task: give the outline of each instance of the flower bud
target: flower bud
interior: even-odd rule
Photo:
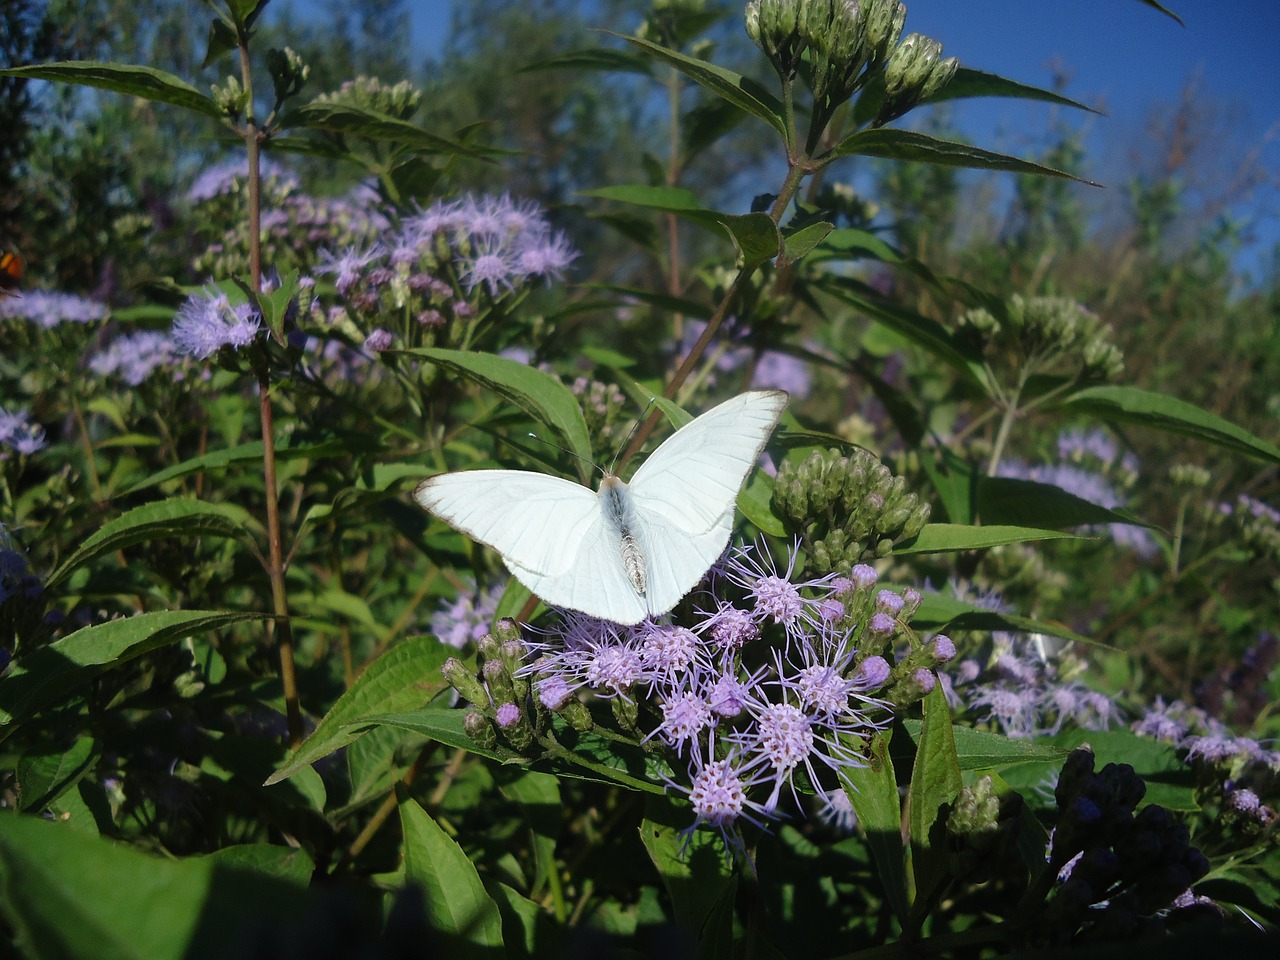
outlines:
[[[514,703],[516,699],[511,677],[501,660],[495,659],[485,661],[481,672],[489,691],[490,698],[495,705],[501,705],[507,703]]]
[[[497,744],[497,738],[495,729],[489,718],[477,710],[468,709],[464,717],[464,731],[470,739],[483,749],[493,749]]]
[[[470,669],[458,659],[450,657],[441,667],[441,673],[444,678],[458,693],[463,699],[482,708],[487,708],[490,704],[489,695]]]

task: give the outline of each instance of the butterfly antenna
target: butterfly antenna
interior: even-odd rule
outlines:
[[[640,417],[636,419],[622,444],[618,447],[610,464],[608,474],[614,475],[617,464],[624,451],[628,450],[632,441],[641,425],[645,420],[656,403],[656,399],[651,397]]]
[[[603,476],[607,475],[603,468],[594,462],[562,446],[544,438],[533,432],[529,432],[527,436],[535,440],[548,445],[576,459],[589,466],[592,470],[599,471]]]

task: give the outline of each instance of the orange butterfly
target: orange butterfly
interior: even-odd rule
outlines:
[[[0,297],[16,295],[16,289],[23,276],[23,261],[18,255],[8,252],[0,254]]]

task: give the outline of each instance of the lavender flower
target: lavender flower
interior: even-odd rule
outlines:
[[[178,362],[178,351],[172,335],[156,331],[140,331],[115,338],[107,347],[93,355],[88,361],[89,370],[100,376],[116,376],[131,386],[140,386],[157,368],[173,366]]]
[[[339,294],[347,294],[362,278],[367,267],[381,259],[383,255],[383,249],[377,244],[363,250],[353,246],[338,254],[324,250],[315,269],[317,273],[332,274],[336,277],[335,286]]]
[[[381,328],[377,328],[369,333],[365,339],[363,346],[365,350],[375,353],[380,353],[391,348],[394,342],[394,337],[391,332]]]
[[[233,193],[248,176],[248,157],[241,157],[216,164],[201,172],[188,190],[187,199],[194,204],[203,203],[217,196]],[[288,192],[299,188],[300,183],[295,174],[266,155],[259,158],[259,176],[273,191]]]
[[[193,356],[199,359],[207,359],[224,347],[238,350],[252,343],[260,331],[261,320],[247,303],[233,307],[225,294],[211,290],[190,296],[178,312],[171,332],[177,353]]]
[[[487,633],[496,613],[498,603],[505,588],[505,583],[495,584],[483,591],[477,590],[474,580],[466,578],[456,600],[443,603],[431,617],[429,630],[443,643],[456,649],[478,641]]]
[[[17,409],[10,411],[0,405],[0,459],[6,459],[10,454],[3,449],[22,456],[30,456],[46,446],[45,432],[43,428],[31,420],[30,415],[25,409]]]
[[[0,298],[0,318],[24,319],[33,322],[46,329],[51,329],[63,323],[87,324],[104,319],[108,311],[106,306],[98,302],[66,293],[43,291],[28,291],[20,297]]]

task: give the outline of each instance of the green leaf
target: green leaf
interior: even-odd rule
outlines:
[[[0,907],[21,955],[44,960],[209,960],[244,954],[246,930],[257,928],[286,931],[296,926],[306,901],[296,885],[253,870],[236,869],[230,855],[179,860],[149,856],[129,846],[73,831],[64,824],[11,813],[0,818]]]
[[[614,33],[612,35],[628,42],[653,58],[669,64],[698,84],[747,113],[761,118],[781,134],[785,140],[788,136],[783,103],[757,82],[709,62],[688,56],[641,38]]]
[[[1059,746],[1044,744],[1037,741],[1012,739],[997,733],[981,730],[962,724],[953,724],[952,733],[960,770],[965,771],[990,769],[1028,763],[1060,763],[1070,751]],[[907,718],[902,720],[902,725],[915,741],[919,741],[923,721]]]
[[[282,345],[286,343],[284,331],[285,322],[290,304],[293,299],[298,278],[298,270],[291,270],[282,278],[279,285],[271,291],[251,294],[256,302],[268,328],[277,341]]]
[[[406,637],[369,665],[350,688],[341,695],[313,732],[264,783],[269,786],[291,777],[299,771],[351,742],[361,735],[357,725],[364,716],[375,713],[410,711],[423,706],[448,685],[439,671],[446,660],[457,652],[432,636]]]
[[[179,537],[218,536],[250,542],[247,531],[252,524],[251,515],[241,507],[178,497],[142,505],[126,512],[108,522],[84,540],[48,577],[45,587],[52,588],[62,583],[71,573],[102,555],[140,543]]]
[[[406,355],[416,356],[467,378],[499,394],[524,411],[535,420],[556,430],[569,451],[588,463],[594,462],[587,427],[578,403],[572,392],[556,378],[540,370],[517,361],[491,354],[432,348],[418,348],[402,352]]]
[[[784,241],[784,251],[787,259],[791,261],[798,261],[820,244],[824,242],[835,229],[833,224],[824,221],[810,224],[788,235]]]
[[[1042,101],[1097,113],[1093,108],[1054,92],[1025,84],[998,75],[961,66],[953,78],[925,102],[932,103],[967,98],[1004,97]]]
[[[680,218],[709,229],[719,230],[727,228],[726,221],[733,216],[702,206],[692,192],[686,188],[633,184],[629,185],[616,185],[578,192],[580,196],[596,198],[676,214]]]
[[[387,726],[412,732],[447,745],[504,763],[528,764],[528,759],[501,746],[482,748],[466,734],[464,727],[465,710],[449,708],[429,708],[390,714],[371,714],[349,721],[347,725],[358,734],[362,728],[374,726]]]
[[[1113,511],[1072,494],[1055,485],[1028,480],[999,477],[981,477],[977,485],[977,510],[984,523],[1053,529],[1068,528],[1085,525],[1121,523],[1143,525],[1130,515]]]
[[[492,882],[487,888],[500,910],[503,921],[503,938],[509,960],[533,960],[537,957],[547,955],[545,931],[539,929],[540,922],[545,915],[541,906],[501,882]]]
[[[1104,420],[1126,422],[1193,438],[1248,456],[1280,464],[1280,448],[1275,445],[1216,415],[1184,401],[1162,394],[1125,386],[1096,386],[1077,391],[1064,400],[1057,408],[1075,412],[1083,412]]]
[[[370,109],[344,103],[323,103],[314,101],[284,115],[281,119],[281,129],[301,127],[376,140],[390,141],[419,155],[457,155],[480,159],[493,150],[486,148],[478,148],[445,138],[399,118]]]
[[[1094,186],[1099,184],[1047,166],[965,144],[943,140],[913,131],[893,128],[879,128],[859,131],[847,137],[819,159],[826,161],[849,155],[859,155],[906,162],[918,162],[975,169],[996,170],[1024,174],[1044,175],[1068,179]]]
[[[757,212],[744,215],[724,215],[722,222],[730,234],[745,271],[749,272],[776,257],[783,249],[782,238],[777,225],[767,214]]]
[[[435,951],[439,956],[489,958],[495,950],[500,956],[503,947],[501,915],[496,904],[485,889],[472,861],[462,849],[415,800],[407,799],[400,806],[406,881],[415,884],[422,890],[429,926],[442,940]]]
[[[829,276],[822,288],[949,365],[971,383],[986,393],[986,378],[980,360],[955,340],[950,331],[938,322],[906,309],[882,302],[860,292],[858,282],[845,277]]]
[[[1184,21],[1179,17],[1161,4],[1153,0],[1137,0],[1142,3],[1168,16],[1173,19],[1181,25],[1185,27]]]
[[[981,549],[1011,543],[1057,539],[1078,539],[1075,535],[1058,531],[1009,525],[973,526],[956,524],[934,523],[925,525],[918,536],[894,547],[894,554],[916,554]]]
[[[548,883],[553,872],[558,870],[555,854],[557,841],[561,826],[561,799],[560,782],[555,776],[531,770],[524,770],[515,779],[500,785],[500,792],[516,804],[528,824],[532,839],[536,873],[532,887],[542,887]]]
[[[148,100],[170,104],[217,119],[223,119],[223,113],[214,100],[176,76],[155,68],[106,62],[84,61],[62,61],[0,70],[0,75],[5,75],[94,87]]]
[[[1032,634],[1046,634],[1089,645],[1106,646],[1061,624],[978,608],[951,597],[935,594],[926,594],[912,621],[916,627],[937,630],[1005,631]]]
[[[864,832],[889,903],[900,923],[905,924],[909,911],[905,849],[902,837],[902,809],[894,767],[889,748],[890,732],[881,731],[872,735],[867,746],[868,765],[860,768],[844,767],[840,772],[843,787],[857,816],[860,829]]]
[[[94,739],[87,737],[78,737],[68,749],[57,748],[44,753],[25,753],[18,760],[15,773],[18,791],[18,810],[41,812],[66,791],[77,784],[92,766],[98,755]]]
[[[907,805],[916,893],[912,909],[916,927],[930,911],[933,893],[945,874],[945,818],[962,787],[962,776],[949,708],[941,684],[935,683],[934,688],[921,702],[923,718],[918,740]]]
[[[195,457],[159,471],[122,492],[124,496],[172,480],[207,471],[223,469],[234,464],[263,461],[263,445],[261,441],[253,441]],[[355,453],[370,452],[382,449],[383,445],[378,438],[364,434],[352,434],[328,440],[292,446],[285,442],[276,445],[276,460],[282,462],[303,459],[324,459],[334,457],[346,457]]]
[[[645,816],[639,826],[640,838],[668,893],[677,925],[697,942],[696,956],[710,956],[714,947],[732,940],[732,912],[724,908],[731,904],[736,890],[736,875],[726,862],[723,841],[716,831],[704,829],[686,833],[681,820],[689,820],[687,810],[676,809],[668,797],[647,799]]]
[[[314,862],[305,850],[297,847],[285,847],[262,843],[228,845],[201,858],[220,866],[249,871],[284,881],[293,886],[304,888],[309,884],[315,867]]]
[[[624,51],[601,47],[573,51],[541,60],[516,70],[517,74],[561,69],[584,70],[596,70],[626,72],[648,75],[652,73],[650,62],[639,55]]]
[[[212,611],[160,611],[140,614],[83,628],[19,659],[7,677],[0,679],[0,727],[6,726],[41,709],[103,670],[185,637],[249,620],[265,618],[261,613],[231,613]]]
[[[786,531],[783,521],[772,511],[772,498],[775,480],[762,470],[754,468],[737,498],[737,505],[744,517],[762,532],[772,537],[785,537]]]

